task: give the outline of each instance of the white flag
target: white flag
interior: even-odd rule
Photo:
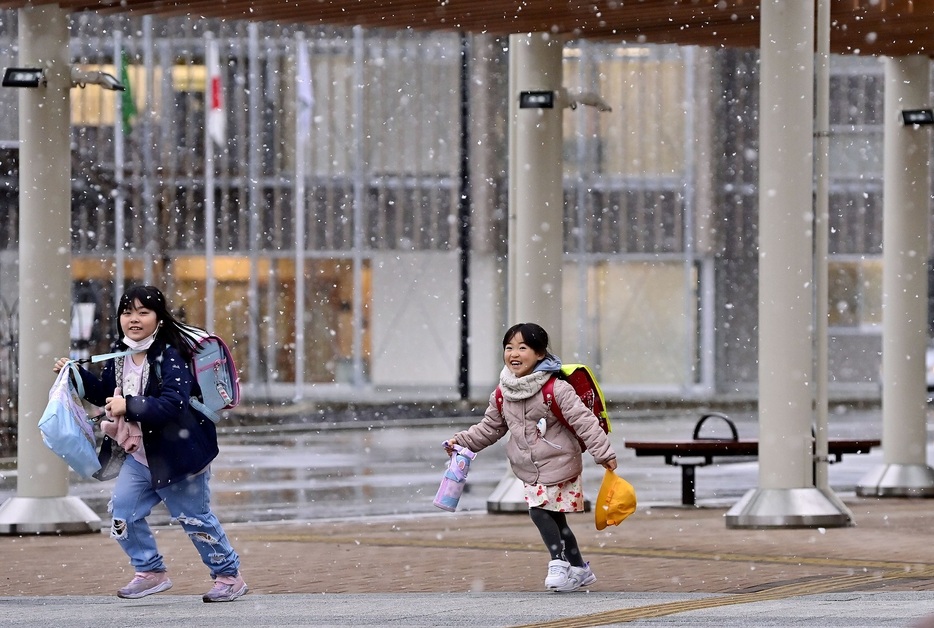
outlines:
[[[226,120],[223,102],[223,88],[217,41],[212,38],[207,41],[206,50],[206,72],[205,99],[207,108],[206,115],[206,131],[211,140],[221,149],[226,145]]]
[[[312,113],[314,101],[312,80],[309,57],[306,42],[299,40],[298,45],[298,54],[296,76],[297,105],[296,124],[297,139],[303,143],[309,140],[312,121]]]

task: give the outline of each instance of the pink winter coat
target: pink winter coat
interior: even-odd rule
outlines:
[[[514,474],[525,483],[551,485],[574,479],[582,473],[582,453],[580,445],[574,434],[563,425],[546,405],[541,390],[530,398],[519,401],[503,400],[503,417],[496,405],[495,393],[491,395],[489,405],[482,420],[468,429],[455,434],[456,441],[476,453],[495,443],[508,432],[510,436],[506,445],[506,453]],[[597,419],[578,397],[571,385],[558,378],[554,384],[554,401],[560,405],[564,417],[584,442],[587,449],[599,465],[617,457],[607,435],[600,426]],[[547,422],[543,438],[536,425],[543,416]]]

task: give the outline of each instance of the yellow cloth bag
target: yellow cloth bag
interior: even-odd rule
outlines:
[[[594,512],[596,530],[602,530],[609,525],[618,525],[636,510],[637,502],[635,489],[630,483],[610,470],[606,470],[604,478],[599,491]]]

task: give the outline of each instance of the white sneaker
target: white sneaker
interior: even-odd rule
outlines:
[[[552,590],[560,590],[561,587],[567,584],[569,570],[571,566],[569,562],[557,559],[551,560],[548,564],[548,574],[545,579],[545,588]]]
[[[591,577],[593,583],[596,579],[588,565],[584,567],[569,566],[568,571],[567,578],[564,584],[554,588],[555,591],[562,592],[572,592],[581,588],[584,582]]]
[[[586,573],[586,577],[584,579],[581,584],[582,588],[588,586],[596,582],[596,577],[590,567],[590,562],[586,562],[584,568]]]

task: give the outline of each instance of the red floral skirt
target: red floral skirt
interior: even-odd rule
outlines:
[[[525,499],[529,506],[557,512],[584,512],[584,498],[581,477],[579,476],[575,479],[553,485],[533,484],[524,484]]]

